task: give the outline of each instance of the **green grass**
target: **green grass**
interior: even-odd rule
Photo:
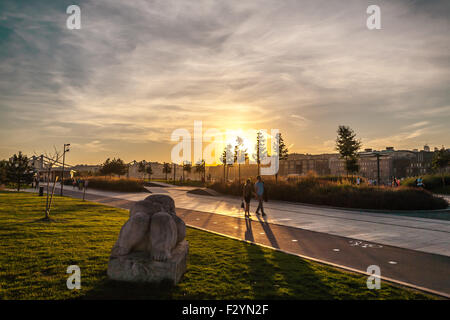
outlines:
[[[176,286],[164,285],[138,285],[111,281],[107,279],[106,272],[109,254],[121,227],[128,217],[127,211],[69,198],[56,197],[53,210],[52,222],[41,221],[45,199],[33,194],[5,192],[0,192],[0,299],[66,299],[73,298],[96,299],[110,298],[137,299],[346,299],[427,299],[432,297],[415,291],[390,285],[384,281],[380,290],[367,290],[365,276],[346,272],[273,250],[190,228],[186,231],[190,247],[188,269],[181,283]],[[67,290],[66,285],[66,268],[74,263],[81,268],[81,290]]]

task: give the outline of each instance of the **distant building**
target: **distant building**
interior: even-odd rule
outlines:
[[[429,152],[430,148],[425,148],[421,152],[416,149],[412,150],[395,150],[394,147],[386,147],[386,150],[377,151],[367,147],[364,152],[360,152],[358,161],[360,168],[359,175],[368,179],[376,180],[378,176],[378,165],[379,165],[380,183],[390,183],[394,177],[399,178],[428,174],[432,172],[432,160],[434,152]],[[280,161],[280,176],[299,175],[301,176],[313,172],[318,175],[327,175],[346,176],[345,161],[337,154],[307,155],[309,154],[290,154],[287,161]],[[379,164],[377,159],[377,153],[379,156]]]
[[[288,160],[280,160],[279,171],[279,176],[300,175],[305,175],[311,172],[313,172],[319,175],[327,175],[331,174],[329,162],[331,157],[336,157],[336,155],[332,154],[311,155],[307,154],[298,154],[294,153],[288,155]]]
[[[389,184],[394,177],[399,178],[424,175],[432,172],[432,160],[434,154],[426,144],[421,152],[417,149],[409,150],[396,150],[392,147],[388,147],[384,150],[379,151],[367,148],[360,152],[358,161],[360,168],[359,175],[368,179],[376,180],[378,176],[378,166],[379,164],[380,183]],[[338,153],[313,155],[309,154],[290,153],[287,160],[280,160],[278,177],[305,176],[312,173],[321,176],[329,175],[340,176],[346,176],[345,163]],[[226,166],[224,171],[224,165],[206,166],[206,180],[211,181],[224,180],[224,175],[228,181],[237,181],[240,175],[241,182],[248,178],[255,178],[258,172],[256,163],[246,163],[239,165],[235,164]],[[66,164],[64,177],[69,178],[71,170],[86,174],[96,174],[100,169],[102,165],[82,165],[70,166]],[[30,158],[30,162],[44,180],[48,172],[46,171],[47,161],[44,156]],[[146,162],[152,166],[152,179],[165,179],[166,175],[163,171],[164,164],[156,162]],[[129,164],[127,177],[140,179],[144,178],[144,172],[139,172],[139,162],[134,161]],[[179,180],[183,177],[183,166],[170,163],[171,173],[167,174],[167,178]],[[184,172],[184,179],[189,180],[201,180],[203,175],[196,172],[194,163],[190,172]],[[59,163],[52,168],[50,179],[60,176],[62,169]],[[145,178],[149,179],[149,175],[145,173]],[[269,176],[265,179],[273,178]]]
[[[428,174],[432,172],[432,161],[434,153],[434,152],[427,151],[423,151],[415,152],[415,158],[412,158],[409,164],[406,169],[406,176],[416,176],[421,175]]]
[[[71,170],[76,172],[81,173],[85,175],[90,174],[88,175],[93,175],[97,173],[101,168],[101,165],[75,165],[77,166],[66,167],[65,171],[66,170],[71,171]]]

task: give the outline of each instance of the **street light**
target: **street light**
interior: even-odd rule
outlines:
[[[68,147],[71,145],[69,144],[64,144],[63,153],[63,164],[62,169],[61,186],[61,191],[60,193],[62,197],[63,195],[64,178],[64,174],[65,158],[65,153],[70,151],[70,149]]]
[[[374,156],[376,157],[377,165],[377,186],[381,185],[380,184],[381,177],[380,176],[380,157],[388,157],[388,155],[381,153],[383,152],[374,151],[372,152],[362,153],[362,155],[370,156]]]

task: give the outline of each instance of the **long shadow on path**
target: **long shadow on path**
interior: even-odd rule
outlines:
[[[259,216],[257,216],[257,218],[267,237],[267,238],[270,242],[272,247],[279,249],[280,248],[275,236],[271,228],[270,229],[270,225],[267,221],[267,218],[260,219],[262,218]]]
[[[247,254],[248,268],[242,275],[248,278],[253,298],[258,299],[329,299],[333,298],[329,293],[329,289],[327,285],[321,282],[320,278],[311,267],[307,261],[294,256],[288,255],[253,244],[245,244]],[[245,239],[249,241],[254,241],[254,236],[252,230],[252,220],[246,220],[246,228]],[[259,221],[265,229],[268,237],[270,239],[273,246],[278,246],[275,238],[268,225],[262,221]],[[310,294],[313,287],[315,293],[320,292],[320,295]]]

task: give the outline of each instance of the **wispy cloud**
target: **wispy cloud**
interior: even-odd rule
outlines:
[[[412,129],[421,127],[429,125],[431,123],[428,121],[422,121],[418,122],[408,125],[403,128],[407,129]]]
[[[450,144],[448,128],[444,124],[450,122],[450,40],[449,1],[378,1],[382,11],[382,30],[370,31],[365,27],[366,9],[370,1],[297,1],[167,1],[137,1],[101,0],[81,2],[82,30],[65,29],[66,12],[63,4],[47,1],[26,5],[12,1],[2,1],[0,9],[0,135],[8,144],[30,149],[36,145],[60,143],[64,140],[86,146],[90,150],[102,150],[89,157],[90,161],[99,161],[109,152],[126,151],[130,143],[151,145],[155,159],[167,160],[169,155],[159,143],[169,144],[170,132],[177,127],[192,128],[193,120],[203,120],[205,127],[237,128],[280,128],[288,143],[295,143],[291,151],[312,152],[333,151],[322,141],[333,140],[338,124],[349,124],[370,141],[375,141],[388,131],[391,145],[398,142],[411,147],[427,139],[438,144]],[[78,160],[85,159],[81,148]],[[430,131],[431,125],[442,125]]]

